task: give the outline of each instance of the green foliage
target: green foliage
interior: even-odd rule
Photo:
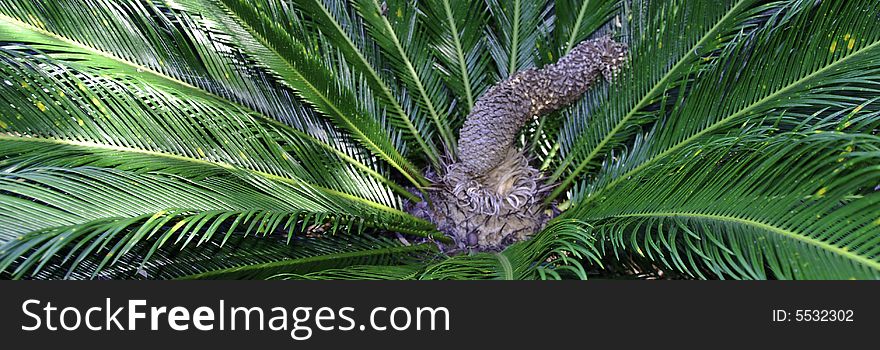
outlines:
[[[421,151],[435,165],[439,164],[439,155],[435,144],[429,141],[433,132],[423,113],[416,113],[413,99],[401,93],[400,87],[387,83],[394,78],[377,70],[377,50],[371,43],[362,29],[364,23],[343,0],[325,1],[299,1],[300,9],[320,29],[322,34],[338,49],[347,62],[363,74],[367,82],[388,109],[388,114],[391,121],[417,143]],[[300,35],[311,35],[306,31],[302,31]]]
[[[880,5],[875,1],[728,0],[716,2],[625,0],[558,1],[268,0],[0,0],[0,277],[15,278],[551,279],[585,278],[619,261],[649,262],[692,278],[873,279],[880,277],[880,138],[880,26],[876,26]],[[565,211],[532,238],[499,252],[445,256],[432,242],[446,239],[429,223],[402,212],[405,201],[420,201],[419,191],[431,186],[424,171],[455,155],[456,133],[477,97],[493,84],[521,70],[554,62],[581,40],[606,33],[630,46],[629,64],[619,76],[555,115],[532,120],[519,140],[556,186],[547,204],[558,204]]]
[[[676,2],[649,1],[645,3],[646,8],[624,12],[623,30],[630,33],[622,37],[632,48],[630,65],[617,80],[613,92],[589,99],[570,111],[559,135],[558,145],[562,159],[556,165],[550,180],[562,182],[550,197],[550,201],[563,194],[575,180],[583,176],[583,171],[599,168],[608,156],[626,149],[635,136],[669,110],[668,104],[675,103],[675,93],[686,88],[699,71],[716,60],[720,52],[733,43],[746,41],[744,35],[758,28],[754,23],[779,12],[789,4],[781,2],[762,5],[757,1],[724,1],[720,3],[706,2],[687,4]]]
[[[284,7],[271,1],[263,2],[225,0],[221,1],[254,38],[256,43],[243,42],[247,51],[254,55],[258,61],[276,73],[278,77],[318,111],[327,116],[339,127],[349,133],[367,149],[390,164],[416,186],[422,185],[426,182],[411,163],[400,154],[391,133],[386,127],[384,119],[376,112],[368,113],[369,104],[373,99],[372,94],[358,94],[369,90],[359,88],[361,81],[351,76],[350,68],[342,64],[337,67],[320,52],[323,45],[320,38],[297,38],[295,34],[300,21],[295,13],[284,11]]]
[[[398,243],[387,239],[344,235],[328,237],[296,238],[290,241],[269,236],[257,238],[235,235],[222,244],[218,239],[207,240],[196,249],[176,249],[172,247],[163,247],[153,251],[150,242],[141,242],[115,264],[104,267],[96,277],[102,279],[249,279],[270,278],[280,272],[316,273],[350,265],[365,264],[394,269],[400,264],[412,263],[436,255],[436,249],[429,245],[411,246],[402,246]],[[92,272],[101,261],[99,257],[93,255],[85,258],[79,265],[83,266],[72,271],[61,264],[47,265],[33,278],[54,279],[63,278],[80,279],[93,278]],[[153,254],[147,259],[148,252]]]
[[[385,14],[381,4],[378,0],[354,0],[353,5],[363,20],[364,24],[375,43],[381,50],[388,66],[405,85],[409,94],[417,102],[416,113],[426,114],[433,125],[432,128],[448,151],[454,154],[455,140],[449,126],[448,107],[449,103],[447,89],[433,68],[432,53],[429,44],[429,37],[425,28],[426,24],[420,17],[418,8],[408,0],[385,1]]]
[[[720,138],[690,146],[672,155],[664,163],[647,167],[637,181],[628,181],[610,190],[586,206],[576,208],[563,215],[577,217],[592,223],[605,247],[617,251],[626,247],[674,269],[699,277],[766,279],[770,277],[791,279],[880,278],[880,237],[876,234],[880,223],[875,215],[880,209],[880,193],[875,188],[880,181],[880,138],[871,135],[821,132],[806,136],[785,133],[774,136],[755,136]]]
[[[458,117],[450,116],[452,124],[459,125],[473,106],[477,97],[488,88],[490,78],[494,78],[488,68],[490,61],[482,31],[488,19],[488,10],[485,3],[479,0],[456,1],[443,0],[423,2],[421,10],[425,13],[424,23],[431,24],[426,26],[433,36],[431,40],[437,61],[436,67],[443,73],[442,78],[451,91],[455,93],[456,103],[462,106],[458,110]]]
[[[498,279],[508,280],[517,279],[536,279],[587,278],[585,265],[594,264],[601,265],[601,252],[594,246],[595,238],[589,225],[577,220],[557,220],[549,225],[532,239],[512,245],[502,252],[461,255],[443,259],[432,259],[416,264],[403,265],[390,269],[386,266],[366,266],[360,265],[339,269],[331,269],[304,274],[280,274],[273,277],[283,279],[308,279],[312,280],[365,278],[377,280],[415,279],[425,280]]]

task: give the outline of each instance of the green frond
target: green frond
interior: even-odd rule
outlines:
[[[433,125],[433,130],[440,138],[447,150],[455,154],[456,140],[450,126],[450,102],[446,86],[435,70],[430,38],[425,29],[417,7],[411,0],[393,0],[385,2],[389,13],[383,14],[379,0],[354,0],[353,5],[362,18],[369,33],[381,49],[388,66],[407,87],[407,94],[411,95],[419,103],[417,112],[428,116]]]
[[[487,0],[490,16],[490,25],[486,32],[489,50],[496,65],[498,74],[502,80],[510,77],[519,71],[527,69],[536,65],[537,42],[542,32],[549,33],[553,23],[552,4],[549,0],[535,1],[511,0],[513,1]]]
[[[288,237],[309,231],[308,226],[318,226],[323,233],[359,232],[371,227],[425,236],[433,235],[430,225],[399,212],[385,210],[302,186],[278,183],[248,174],[182,164],[178,167],[173,162],[153,163],[152,168],[134,169],[131,164],[148,164],[156,161],[150,157],[130,158],[119,154],[115,160],[128,165],[126,170],[82,166],[62,168],[46,166],[32,166],[26,169],[3,172],[0,178],[0,203],[4,209],[0,213],[0,236],[5,244],[0,250],[0,269],[6,269],[21,256],[26,256],[25,261],[15,267],[13,274],[18,277],[30,271],[38,272],[41,265],[63,250],[81,251],[70,270],[76,269],[78,261],[100,252],[107,256],[98,267],[116,262],[142,241],[152,239],[154,251],[169,241],[200,244],[216,235],[223,235],[223,242],[236,232],[269,234],[281,228],[288,232]],[[80,162],[107,166],[114,153],[78,157]],[[73,162],[76,157],[62,150],[38,149],[32,150],[63,156],[58,162]],[[24,152],[9,146],[3,151]],[[38,158],[32,154],[21,157],[27,159]]]
[[[377,279],[384,280],[415,279],[426,280],[495,279],[509,280],[514,279],[544,279],[577,278],[586,279],[587,275],[583,262],[602,265],[600,251],[593,247],[595,240],[592,229],[583,222],[576,220],[559,220],[549,225],[531,240],[517,243],[498,253],[480,253],[469,255],[461,255],[439,259],[429,259],[419,264],[392,266],[354,266],[305,274],[291,274],[275,276],[284,279]]]
[[[880,4],[873,2],[845,2],[799,3],[784,15],[754,33],[751,40],[739,40],[722,54],[723,62],[702,73],[692,84],[692,92],[680,101],[652,127],[641,147],[632,150],[624,163],[613,165],[616,169],[612,179],[598,179],[607,188],[612,188],[679,150],[713,135],[722,135],[761,124],[784,122],[779,127],[785,129],[823,118],[795,118],[811,115],[800,110],[821,111],[826,115],[849,109],[861,114],[878,110],[878,104],[870,103],[880,90],[880,27],[872,25],[874,19],[863,16],[863,12],[880,11]],[[600,195],[603,190],[599,189],[594,195]]]
[[[92,255],[83,259],[76,270],[70,271],[62,255],[54,257],[35,275],[28,278],[43,279],[194,279],[221,278],[226,279],[263,278],[281,273],[313,273],[344,266],[368,263],[391,269],[397,264],[412,262],[432,254],[434,248],[425,245],[405,247],[386,238],[363,235],[349,235],[306,237],[298,236],[289,241],[277,235],[269,235],[262,237],[246,237],[242,235],[234,235],[223,241],[217,238],[203,241],[197,246],[182,247],[172,243],[155,250],[151,242],[142,241],[113,265],[105,266],[97,273],[93,273],[101,263],[101,255]],[[392,264],[387,267],[378,264]]]
[[[448,0],[420,2],[425,17],[424,24],[433,36],[432,45],[438,60],[437,67],[442,73],[445,83],[456,96],[458,104],[462,105],[458,118],[452,119],[454,125],[458,125],[458,119],[463,122],[463,117],[469,113],[477,97],[488,88],[490,82],[496,80],[489,72],[490,58],[483,36],[483,31],[488,20],[488,10],[484,1],[480,0],[452,1]]]
[[[566,121],[559,132],[558,150],[563,158],[557,163],[549,181],[561,183],[548,198],[550,202],[566,192],[575,180],[582,177],[584,172],[598,166],[615,151],[624,147],[643,126],[657,120],[667,111],[667,105],[675,101],[674,92],[683,90],[700,70],[718,60],[717,55],[727,46],[742,40],[742,33],[754,31],[759,23],[789,5],[785,1],[761,5],[759,1],[740,0],[732,1],[694,3],[683,1],[635,1],[620,15],[624,33],[623,39],[629,44],[631,54],[628,66],[608,90],[602,90],[573,108],[562,113]],[[545,168],[553,160],[555,149],[547,157]]]
[[[197,234],[203,235],[197,242],[208,240],[220,231],[223,223],[231,223],[229,228],[222,227],[227,239],[238,227],[246,234],[251,232],[270,233],[282,225],[292,235],[298,222],[301,233],[309,222],[320,225],[332,223],[332,232],[354,230],[382,225],[366,211],[336,206],[342,201],[333,202],[305,189],[286,188],[288,198],[280,200],[261,192],[254,186],[242,186],[239,179],[214,176],[197,180],[188,180],[177,176],[88,167],[66,168],[37,167],[3,174],[0,201],[4,205],[1,235],[5,243],[0,250],[0,270],[6,270],[21,257],[25,257],[11,273],[18,278],[31,271],[36,272],[52,257],[70,248],[69,256],[81,249],[71,268],[75,269],[82,259],[98,253],[105,254],[96,272],[107,263],[113,264],[143,240],[155,238],[154,250],[172,239],[176,243],[185,239],[184,245],[189,244]],[[56,219],[36,221],[40,216],[50,216]]]
[[[325,242],[309,242],[312,249],[322,253],[319,255],[299,257],[261,263],[250,263],[237,267],[232,267],[183,276],[177,279],[278,279],[285,278],[290,279],[294,276],[302,276],[306,279],[319,279],[307,277],[320,275],[327,276],[343,268],[347,268],[351,266],[371,266],[376,271],[383,271],[383,273],[396,272],[405,264],[413,264],[436,255],[436,246],[432,243],[419,245],[405,246],[397,242],[372,238],[368,240],[359,238],[359,240],[322,239]],[[332,279],[341,279],[339,275]],[[373,279],[382,279],[377,277]]]
[[[633,249],[641,255],[698,278],[801,279],[879,278],[880,272],[880,223],[876,214],[880,208],[880,194],[876,187],[880,180],[880,139],[871,135],[824,132],[805,135],[786,133],[775,136],[755,136],[748,138],[725,138],[690,145],[669,156],[663,164],[654,164],[586,205],[577,206],[563,217],[583,219],[592,225],[603,250]]]
[[[29,64],[14,64],[12,58],[6,62],[12,66],[4,68],[10,78],[4,80],[6,85],[33,91],[45,99],[21,104],[19,100],[30,97],[19,95],[13,100],[7,99],[12,109],[27,105],[39,115],[51,114],[60,109],[73,114],[70,119],[58,118],[62,126],[72,126],[75,134],[87,129],[94,133],[107,132],[86,123],[99,108],[124,110],[127,115],[133,102],[137,108],[133,112],[149,110],[151,103],[163,101],[169,108],[160,112],[173,114],[180,108],[179,116],[186,117],[187,113],[218,113],[228,115],[241,114],[237,123],[262,124],[268,134],[284,135],[279,142],[287,143],[294,137],[302,143],[308,143],[313,148],[319,148],[332,159],[336,158],[390,186],[400,195],[412,197],[407,191],[395,185],[377,170],[372,159],[359,156],[355,148],[320,121],[309,119],[295,101],[281,103],[288,111],[277,115],[281,121],[298,123],[297,129],[257,114],[244,107],[214,94],[221,93],[192,85],[178,78],[142,65],[137,61],[128,61],[108,53],[0,14],[0,38],[6,42],[7,53],[16,57],[27,57]],[[26,79],[42,79],[38,76],[29,78],[20,71],[26,69],[34,71],[47,70],[35,66],[43,62],[56,67],[51,70],[76,70],[89,74],[83,77],[65,73],[66,79],[60,79],[59,87],[46,87],[60,94],[56,96],[33,86],[34,82]],[[203,157],[209,156],[217,159],[240,158],[239,153],[249,151],[233,145],[229,152],[212,154],[208,144],[190,148],[188,153]],[[124,105],[110,104],[99,106],[93,102],[109,95],[118,96],[129,86],[143,96],[135,96],[142,102],[126,101]],[[17,119],[23,119],[22,113],[14,110],[2,116],[5,125],[15,125]],[[110,91],[99,95],[87,90],[93,86]],[[78,95],[86,104],[77,106],[73,104],[72,95]],[[198,106],[193,106],[183,98],[174,96],[183,96],[201,101]],[[40,131],[53,128],[52,124],[44,124]],[[220,140],[210,140],[214,136],[200,132],[213,143]],[[287,170],[279,168],[272,172],[276,174]],[[177,139],[186,139],[188,135],[179,135]],[[85,124],[81,128],[71,122]],[[132,126],[139,127],[138,122],[132,122]],[[247,161],[236,164],[248,166]],[[35,111],[41,106],[47,110]],[[168,129],[164,124],[159,130]],[[51,84],[46,80],[40,84]],[[107,124],[113,120],[102,120]]]
[[[106,74],[116,74],[139,77],[153,85],[197,95],[209,94],[232,101],[291,125],[297,125],[303,117],[298,108],[299,104],[284,91],[278,89],[267,74],[254,68],[251,58],[225,36],[216,36],[217,24],[203,17],[204,6],[190,10],[181,7],[178,1],[173,7],[159,2],[131,0],[120,1],[100,0],[38,0],[30,1],[2,0],[0,4],[0,34],[5,42],[17,42],[42,51],[54,59],[101,70]]]
[[[4,166],[1,175],[7,177],[10,186],[17,185],[21,174],[30,173],[42,174],[41,171],[65,171],[83,168],[104,171],[120,170],[133,176],[166,176],[175,181],[181,181],[186,185],[192,185],[192,181],[230,181],[236,183],[228,189],[251,191],[272,200],[273,205],[266,205],[265,209],[278,208],[277,203],[285,203],[293,208],[321,208],[329,213],[334,211],[366,214],[375,213],[392,217],[404,224],[399,229],[410,227],[430,230],[430,224],[412,217],[398,210],[343,193],[312,186],[297,179],[276,177],[221,165],[153,152],[107,147],[99,145],[67,142],[31,137],[14,137],[2,136],[0,142],[4,146],[0,156],[0,166]],[[55,196],[64,203],[80,206],[104,206],[108,203],[120,203],[128,197],[101,196],[103,201],[95,203],[86,198],[81,202],[64,198],[64,193],[75,194],[79,191],[95,191],[86,186],[76,186],[56,194],[51,191],[37,193]],[[6,229],[15,230],[27,228],[31,225],[47,225],[39,220],[29,223],[27,219],[38,219],[18,217],[12,214],[25,207],[7,207],[2,211],[11,221]],[[176,197],[173,192],[159,192],[156,198],[149,198],[140,204],[147,205],[145,212],[180,206],[163,200]],[[243,204],[237,208],[243,209],[252,208]],[[133,192],[125,192],[132,196],[139,196]],[[20,201],[20,198],[9,198],[13,201]],[[62,213],[72,209],[64,209]]]
[[[297,274],[289,273],[272,276],[272,279],[293,280],[411,280],[417,277],[423,268],[422,264],[412,264],[408,265],[390,266],[378,265],[360,265],[337,269],[331,269],[304,274]]]
[[[552,51],[556,56],[552,59],[557,59],[570,51],[578,43],[600,29],[616,12],[617,16],[616,21],[623,20],[617,12],[620,1],[616,0],[591,0],[587,1],[565,0],[554,0],[554,7],[555,17],[553,35],[557,47]]]
[[[392,121],[397,128],[406,132],[406,137],[413,139],[420,149],[434,165],[439,165],[439,154],[434,144],[430,142],[431,132],[425,120],[425,116],[414,113],[407,100],[399,101],[397,96],[404,97],[396,87],[389,84],[393,80],[384,73],[384,69],[377,58],[378,54],[373,47],[373,43],[362,29],[363,23],[344,0],[310,0],[296,2],[297,10],[303,11],[315,24],[322,34],[333,43],[333,47],[341,51],[347,62],[355,66],[358,71],[363,73],[368,85],[375,91],[377,96],[388,109]]]
[[[121,76],[114,80],[73,70],[35,55],[3,50],[0,54],[0,69],[7,77],[2,83],[21,88],[6,90],[0,96],[4,137],[27,136],[32,141],[69,143],[101,148],[160,154],[169,157],[182,157],[198,162],[208,162],[224,167],[239,167],[278,178],[292,177],[336,191],[348,193],[391,206],[398,206],[398,200],[376,180],[387,184],[391,183],[378,173],[324,144],[294,129],[264,121],[234,107],[210,100],[203,100],[191,95],[179,96],[160,91],[133,78]],[[409,193],[394,184],[399,193]]]
[[[36,273],[54,256],[70,250],[80,255],[69,255],[73,272],[81,261],[95,254],[104,253],[94,272],[117,262],[141,242],[155,237],[156,250],[171,238],[188,243],[199,234],[201,243],[224,230],[226,240],[237,227],[244,232],[272,232],[283,226],[290,234],[304,232],[307,224],[331,224],[327,232],[357,231],[372,227],[419,235],[432,235],[431,225],[389,206],[399,202],[387,188],[344,163],[319,152],[312,139],[299,138],[237,109],[192,96],[186,99],[155,89],[134,78],[118,77],[114,80],[81,72],[54,63],[22,48],[0,50],[0,71],[6,72],[3,84],[21,87],[0,92],[2,103],[0,152],[0,239],[3,243],[0,266],[16,277]]]
[[[309,42],[304,42],[292,34],[303,32],[290,27],[299,22],[297,15],[289,12],[284,7],[274,6],[270,0],[258,3],[235,0],[221,0],[222,4],[244,27],[251,39],[256,38],[256,42],[241,40],[247,51],[253,55],[258,62],[272,70],[280,79],[293,89],[306,101],[332,120],[339,127],[349,133],[361,144],[396,169],[416,187],[424,186],[428,182],[413,164],[401,155],[399,142],[395,142],[391,131],[383,120],[375,113],[366,113],[364,103],[370,103],[372,96],[363,90],[359,88],[360,81],[353,77],[346,66],[334,66]],[[314,40],[323,40],[315,36]]]

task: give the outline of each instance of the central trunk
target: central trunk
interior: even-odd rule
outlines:
[[[544,115],[577,101],[600,76],[610,79],[620,68],[626,59],[626,46],[604,37],[582,42],[556,63],[540,69],[525,70],[492,87],[477,99],[460,132],[458,161],[447,165],[432,180],[438,183],[437,189],[429,193],[432,209],[423,203],[410,206],[410,212],[433,222],[455,241],[455,250],[500,250],[509,244],[526,238],[543,227],[547,220],[553,216],[552,208],[543,208],[542,203],[549,190],[541,173],[529,165],[529,159],[513,145],[520,129],[533,117]]]

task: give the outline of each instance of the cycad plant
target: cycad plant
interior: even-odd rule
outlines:
[[[132,278],[449,279],[598,278],[873,279],[880,277],[880,9],[878,1],[636,0],[0,0],[0,269],[4,278]]]

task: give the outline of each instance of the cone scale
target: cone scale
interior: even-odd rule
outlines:
[[[541,204],[548,191],[541,173],[529,165],[529,160],[514,144],[519,131],[531,118],[548,114],[580,99],[600,78],[611,79],[626,61],[627,47],[606,37],[582,41],[557,62],[538,69],[524,70],[493,86],[477,99],[460,132],[458,143],[458,160],[446,165],[433,178],[439,185],[437,190],[428,194],[435,205],[431,209],[424,203],[409,205],[410,212],[433,222],[444,232],[456,241],[452,251],[471,250],[488,251],[501,249],[511,243],[524,239],[541,228],[554,214]]]

